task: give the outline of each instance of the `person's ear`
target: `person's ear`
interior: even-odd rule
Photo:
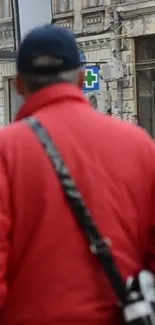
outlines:
[[[83,69],[82,68],[79,72],[78,83],[78,87],[81,89],[83,89],[85,77],[85,70]]]
[[[15,78],[15,86],[17,93],[21,96],[25,96],[25,86],[23,81],[20,75],[18,73]]]

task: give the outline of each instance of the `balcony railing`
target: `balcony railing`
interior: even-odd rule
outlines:
[[[13,29],[13,25],[12,18],[9,18],[5,19],[0,19],[0,50],[14,49],[14,40]]]

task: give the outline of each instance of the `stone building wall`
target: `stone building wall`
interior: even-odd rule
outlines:
[[[111,58],[112,52],[112,43],[114,40],[114,32],[110,29],[111,25],[111,19],[110,12],[114,9],[110,5],[110,0],[104,0],[104,6],[93,8],[83,8],[81,0],[74,0],[74,11],[67,13],[53,15],[53,21],[57,24],[72,29],[76,36],[80,49],[84,51],[88,63],[93,64],[97,63],[100,67],[100,72],[102,75],[102,69],[104,62],[108,62]],[[127,76],[123,81],[123,115],[125,120],[133,122],[137,113],[136,87],[135,70],[134,37],[151,34],[155,33],[155,0],[148,1],[139,1],[135,4],[132,2],[125,4],[121,4],[122,9],[120,12],[122,23],[122,32],[121,45],[122,59],[124,64],[127,65]],[[0,62],[0,127],[9,121],[9,104],[8,83],[8,79],[12,78],[15,74],[15,63],[11,62],[2,62],[2,59]],[[0,20],[0,49],[13,49],[14,42],[13,35],[13,28],[11,19]],[[97,97],[99,100],[99,107],[101,111],[105,111],[106,106],[109,99],[107,92],[106,85],[103,81],[103,78],[100,78],[100,91],[96,93]],[[117,101],[117,83],[114,82],[109,83],[110,94],[112,102],[112,112],[115,117],[120,117]]]
[[[15,63],[7,60],[3,61],[5,60],[0,59],[0,128],[9,122],[9,97],[8,80],[9,78],[13,78],[15,74]],[[10,51],[14,49],[13,27],[13,26],[11,17],[7,19],[1,19],[0,22],[0,50],[10,50]]]

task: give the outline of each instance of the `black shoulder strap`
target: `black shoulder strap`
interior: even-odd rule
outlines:
[[[111,253],[110,249],[104,239],[99,232],[91,215],[89,210],[88,210],[82,197],[76,186],[75,182],[71,176],[68,168],[62,159],[61,155],[52,139],[49,135],[47,131],[39,121],[32,117],[30,117],[23,120],[33,130],[37,137],[40,143],[44,149],[48,157],[58,176],[63,189],[67,200],[77,220],[84,232],[87,237],[88,241],[90,245],[91,252],[96,255],[106,274],[114,290],[120,301],[124,304],[126,300],[126,292],[125,285]]]

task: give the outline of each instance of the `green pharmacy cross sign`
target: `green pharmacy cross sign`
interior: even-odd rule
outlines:
[[[88,87],[92,87],[93,83],[97,81],[97,76],[94,74],[93,73],[91,70],[86,70],[85,81]]]
[[[85,73],[84,90],[86,92],[88,91],[99,90],[99,67],[97,66],[86,66],[85,69]]]

